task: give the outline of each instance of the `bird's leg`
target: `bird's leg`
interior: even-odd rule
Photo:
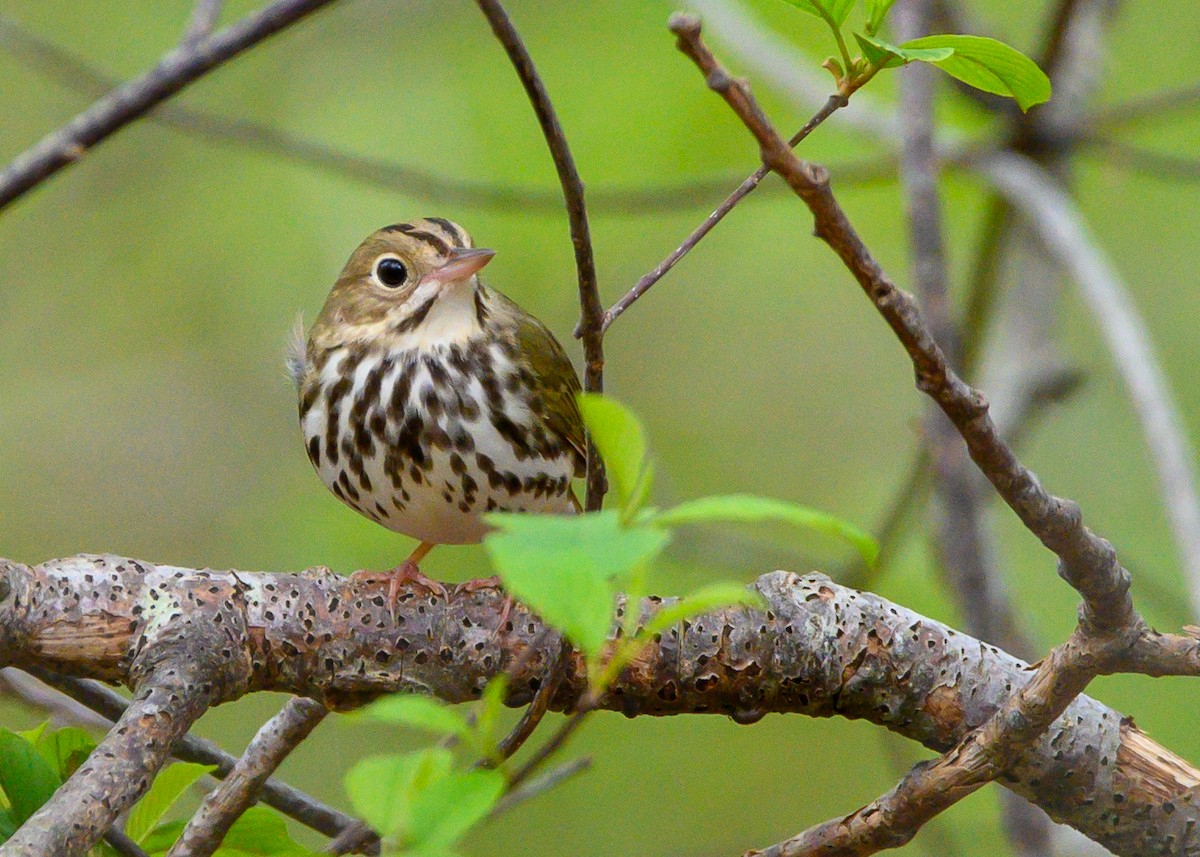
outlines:
[[[504,591],[504,597],[498,628],[503,630],[508,621],[513,603],[513,598],[508,592],[503,590],[501,579],[494,575],[486,578],[471,579],[457,585],[454,590],[454,595],[467,594],[487,589],[491,589]]]
[[[351,579],[364,584],[388,582],[387,603],[394,614],[398,602],[399,592],[404,585],[417,585],[444,598],[450,597],[447,589],[440,583],[425,576],[419,569],[419,563],[435,545],[429,542],[422,542],[403,563],[389,572],[381,574],[376,572],[360,571],[351,575]]]

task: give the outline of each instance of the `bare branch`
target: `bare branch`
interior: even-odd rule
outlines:
[[[577,269],[581,318],[579,326],[585,359],[584,390],[597,393],[603,391],[604,351],[603,306],[600,299],[584,194],[584,187],[559,120],[530,55],[499,0],[477,0],[477,4],[488,20],[494,33],[508,55],[529,97],[554,161],[566,203]],[[593,444],[589,444],[587,467],[587,489],[586,508],[590,511],[599,510],[606,489],[603,465]]]
[[[561,191],[465,179],[433,173],[415,166],[351,152],[248,119],[222,115],[169,100],[147,116],[148,120],[199,139],[252,149],[351,180],[426,200],[558,215],[563,207]],[[663,184],[641,184],[630,188],[611,187],[589,190],[589,211],[599,215],[646,216],[707,205],[707,201],[739,180],[740,176],[724,176]],[[46,76],[70,90],[97,99],[120,83],[68,50],[32,32],[0,14],[0,45],[24,60],[32,70]],[[890,176],[889,165],[874,157],[837,166],[839,181],[844,184],[867,182]]]
[[[1197,497],[1194,455],[1178,410],[1144,324],[1128,292],[1087,227],[1073,200],[1046,172],[1027,159],[1011,154],[999,154],[981,159],[976,168],[1029,221],[1048,250],[1077,283],[1103,334],[1135,406],[1163,494],[1165,509],[1188,582],[1194,616],[1200,616],[1200,502]]]
[[[280,764],[319,724],[328,712],[324,706],[311,699],[293,698],[261,728],[234,767],[215,790],[207,795],[201,806],[188,822],[166,857],[208,857],[215,852],[234,823],[255,801],[262,786]]]
[[[253,46],[326,5],[333,0],[276,0],[265,7],[197,44],[181,46],[164,56],[153,69],[117,88],[61,128],[51,133],[20,155],[0,173],[0,210],[60,170],[83,157],[89,149],[138,118],[194,81]]]
[[[553,788],[565,781],[589,769],[591,765],[591,757],[584,756],[559,765],[545,774],[527,782],[509,791],[496,805],[490,814],[493,819],[507,812],[516,806]]]
[[[68,696],[47,685],[30,675],[14,668],[8,667],[0,671],[0,681],[6,688],[5,692],[25,705],[34,707],[49,714],[52,722],[59,726],[76,725],[107,731],[115,719],[102,716]]]
[[[605,331],[614,321],[664,276],[689,252],[739,203],[756,189],[769,172],[765,165],[750,175],[697,227],[687,236],[683,242],[652,270],[644,276],[604,314],[602,327]],[[837,110],[848,103],[848,98],[839,94],[829,96],[823,107],[788,142],[794,147]]]

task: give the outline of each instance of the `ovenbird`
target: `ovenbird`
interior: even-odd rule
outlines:
[[[446,219],[431,217],[381,228],[351,254],[306,339],[298,324],[287,363],[299,390],[299,414],[309,460],[335,496],[364,516],[421,542],[409,559],[388,574],[389,600],[394,604],[400,584],[414,582],[444,593],[444,587],[422,576],[416,563],[436,544],[478,543],[488,529],[482,516],[489,511],[570,512],[579,509],[569,481],[583,474],[585,460],[584,430],[576,398],[581,384],[563,348],[546,326],[501,293],[482,284],[477,274],[496,253],[475,246],[465,230]]]

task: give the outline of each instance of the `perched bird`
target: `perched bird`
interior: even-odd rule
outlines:
[[[384,575],[366,575],[389,583],[388,598],[394,607],[400,585],[413,582],[443,593],[445,588],[421,574],[417,564],[435,544],[478,543],[488,529],[481,516],[493,510],[562,513],[579,510],[569,480],[585,472],[584,427],[575,397],[581,385],[566,352],[547,327],[501,293],[484,285],[477,275],[496,252],[474,246],[471,238],[458,224],[434,217],[383,227],[368,238],[351,254],[306,339],[298,323],[287,362],[299,392],[299,415],[309,460],[333,493],[353,509],[388,528],[421,540],[406,562]],[[496,585],[488,580],[467,586]]]

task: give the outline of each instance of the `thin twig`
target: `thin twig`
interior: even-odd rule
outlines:
[[[21,703],[48,713],[56,725],[76,725],[108,732],[114,720],[98,714],[91,709],[25,672],[12,667],[0,669],[0,683],[5,689],[5,693]]]
[[[563,207],[561,190],[478,181],[439,174],[414,166],[356,153],[244,118],[223,115],[169,100],[147,116],[148,120],[202,140],[252,149],[371,186],[381,187],[407,196],[448,203],[560,215]],[[31,31],[6,16],[0,14],[0,45],[25,61],[30,69],[71,90],[96,99],[119,85],[119,81],[85,61],[79,55]],[[640,184],[635,187],[604,187],[588,190],[589,210],[593,214],[642,217],[703,206],[714,195],[724,191],[740,177],[726,175],[660,184]],[[834,167],[842,185],[879,181],[892,175],[889,162],[871,156]]]
[[[488,20],[495,35],[505,50],[530,100],[551,153],[563,192],[568,214],[577,270],[581,318],[579,327],[584,351],[584,390],[596,393],[603,392],[604,350],[603,306],[600,299],[583,186],[567,140],[548,94],[531,57],[514,25],[499,0],[477,0],[477,4]],[[585,508],[589,511],[599,510],[606,490],[604,467],[593,444],[589,444],[587,460],[587,487]]]
[[[334,1],[332,0],[276,0],[270,4],[197,44],[179,47],[164,56],[154,68],[117,88],[70,121],[21,154],[0,173],[0,210],[60,170],[83,157],[91,148],[138,118],[194,81],[258,43]]]
[[[505,737],[497,745],[498,756],[502,760],[508,759],[517,753],[541,723],[565,677],[572,647],[567,639],[563,638],[532,700],[519,720]],[[483,767],[488,767],[489,760],[484,760]]]
[[[602,329],[607,330],[612,323],[664,276],[716,226],[730,211],[757,188],[769,171],[764,165],[750,175],[698,226],[686,237],[684,241],[653,269],[645,275],[623,296],[604,312]],[[849,103],[846,97],[836,93],[829,96],[825,104],[788,142],[794,147],[837,110]]]
[[[516,806],[553,788],[565,781],[590,768],[592,761],[590,757],[585,756],[570,761],[556,767],[541,776],[528,781],[519,787],[510,789],[506,795],[495,805],[490,814],[493,819],[502,815]]]
[[[551,736],[544,744],[540,746],[526,762],[513,773],[509,779],[509,789],[514,789],[523,783],[549,758],[561,748],[582,723],[586,717],[596,709],[596,703],[590,695],[583,698],[576,709]]]
[[[139,845],[123,832],[115,828],[109,830],[103,837],[104,841],[116,851],[122,857],[150,857]]]
[[[168,852],[167,857],[208,857],[215,852],[234,823],[255,801],[262,786],[287,756],[315,729],[328,713],[326,707],[311,699],[296,697],[287,702],[281,711],[269,720],[256,734],[237,763],[216,789],[208,794]]]

